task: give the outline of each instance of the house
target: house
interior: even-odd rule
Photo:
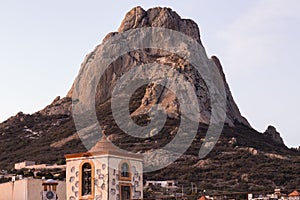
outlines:
[[[15,163],[14,169],[15,168],[16,170],[27,169],[59,169],[57,168],[61,169],[65,169],[66,167],[65,165],[49,164],[37,164],[33,161],[23,161],[25,162]]]
[[[294,191],[288,195],[288,199],[291,200],[300,200],[300,193],[296,190]]]
[[[31,166],[35,165],[35,161],[25,161],[27,160],[24,161],[19,163],[15,163],[14,167],[17,171],[18,170],[25,168],[29,166]]]
[[[201,196],[198,200],[208,200],[205,196]]]
[[[0,200],[34,200],[43,199],[43,195],[44,196],[48,194],[48,197],[52,194],[53,198],[49,198],[46,199],[52,200],[56,200],[56,196],[58,200],[66,200],[66,186],[65,182],[61,181],[55,181],[55,182],[51,180],[46,181],[41,179],[27,178],[26,179],[22,179],[5,183],[0,184]],[[44,187],[47,185],[55,185],[55,187],[50,188]]]
[[[169,189],[174,188],[174,189],[178,188],[177,185],[177,181],[173,180],[156,181],[151,181],[150,179],[150,181],[146,181],[145,187],[157,186],[158,187],[167,188]]]

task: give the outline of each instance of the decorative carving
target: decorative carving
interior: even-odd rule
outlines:
[[[116,190],[115,189],[111,189],[111,194],[114,195],[116,194]]]
[[[75,171],[75,167],[73,166],[70,171],[72,173],[76,172]]]
[[[95,179],[94,182],[95,185],[98,186],[98,179]]]
[[[104,178],[104,174],[101,174],[98,176],[100,180],[103,180]]]
[[[99,195],[96,195],[96,200],[102,200],[102,194],[101,191]]]
[[[72,183],[75,179],[74,175],[73,177],[72,175],[69,180],[70,183]]]
[[[106,164],[102,164],[102,170],[105,170],[106,166]]]

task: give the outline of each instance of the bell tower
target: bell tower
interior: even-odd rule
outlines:
[[[67,200],[108,200],[112,199],[117,200],[124,200],[143,199],[143,157],[137,154],[126,152],[118,148],[106,138],[105,132],[103,132],[101,139],[88,152],[82,153],[65,155],[66,161],[66,178]]]

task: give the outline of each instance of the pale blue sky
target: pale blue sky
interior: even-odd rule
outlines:
[[[85,55],[101,42],[106,33],[117,30],[126,12],[135,6],[140,5],[146,9],[155,6],[167,6],[172,8],[180,15],[185,18],[190,18],[197,22],[200,27],[202,41],[209,55],[216,55],[220,58],[232,92],[241,111],[255,129],[263,132],[269,124],[274,125],[281,133],[284,140],[288,146],[300,146],[300,140],[298,128],[300,105],[300,96],[298,86],[300,82],[299,76],[300,16],[300,2],[296,0],[256,0],[242,1],[238,0],[220,1],[212,0],[208,1],[194,0],[180,1],[176,0],[162,1],[104,1],[94,0],[86,1],[72,0],[33,1],[35,0],[19,1],[10,0],[0,2],[0,76],[1,91],[0,122],[20,111],[27,113],[32,113],[46,106],[58,95],[65,96],[71,85],[77,73]]]

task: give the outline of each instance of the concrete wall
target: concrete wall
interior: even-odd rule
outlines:
[[[15,163],[14,169],[15,168],[17,170],[19,170],[26,167],[27,166],[35,165],[35,162],[33,161],[23,161],[25,162]]]
[[[24,167],[22,168],[29,169],[34,169],[32,168],[37,169],[64,169],[67,167],[64,165],[55,165],[57,164],[51,165],[45,164],[41,164],[39,165],[32,165]]]
[[[36,165],[34,161],[23,161],[25,162],[15,163],[14,167],[16,170],[25,169],[54,169],[58,168],[61,169],[65,169],[66,167],[65,165],[61,165],[53,164],[55,165],[43,164]]]
[[[28,178],[29,179],[18,180],[14,182],[11,182],[0,184],[0,200],[41,200],[42,198],[42,193],[43,189],[42,182],[44,182],[40,179],[36,179]],[[62,181],[59,181],[59,183],[57,187],[57,191],[58,199],[61,200],[65,200],[66,198],[66,183]]]
[[[298,196],[293,196],[295,197],[288,197],[289,200],[300,200],[300,196],[296,197]]]

